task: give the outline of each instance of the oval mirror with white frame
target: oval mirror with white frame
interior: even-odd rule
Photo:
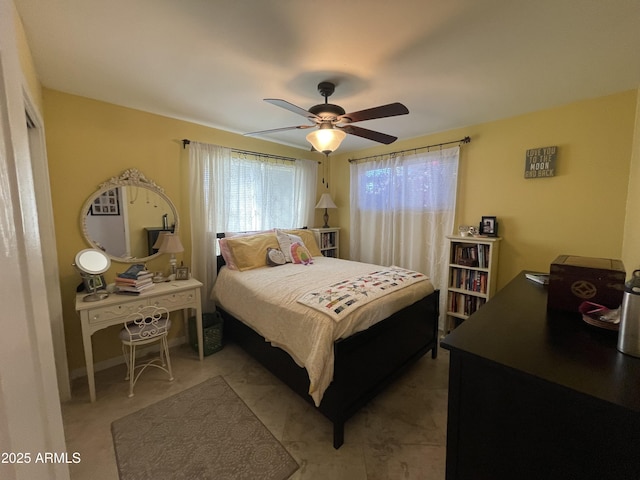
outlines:
[[[125,171],[118,177],[114,177],[100,185],[98,190],[89,197],[82,207],[80,214],[81,231],[87,242],[94,248],[104,251],[111,260],[126,263],[143,263],[159,255],[153,246],[161,232],[177,233],[179,226],[178,214],[174,204],[161,187],[147,178],[134,167]]]

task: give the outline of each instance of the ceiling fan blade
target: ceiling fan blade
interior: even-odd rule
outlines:
[[[338,128],[349,134],[355,135],[364,138],[385,144],[390,144],[397,140],[397,137],[356,126],[350,125],[346,125],[344,126],[337,126],[334,128]]]
[[[319,118],[314,114],[302,108],[284,100],[278,99],[265,99],[263,100],[274,105],[285,109],[297,114],[305,117],[311,120],[315,120]]]
[[[260,131],[245,133],[244,136],[254,136],[273,133],[297,129],[302,129],[315,128],[317,125],[298,125],[300,126],[283,127],[279,128]]]
[[[401,103],[396,102],[389,104],[342,115],[338,119],[339,122],[353,123],[368,120],[408,114],[409,110]]]

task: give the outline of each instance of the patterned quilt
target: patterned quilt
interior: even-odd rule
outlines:
[[[311,291],[298,298],[298,302],[315,309],[328,315],[335,321],[339,321],[354,310],[374,300],[397,290],[421,281],[425,281],[429,278],[421,273],[392,266],[369,274],[354,277],[334,283],[326,287]]]

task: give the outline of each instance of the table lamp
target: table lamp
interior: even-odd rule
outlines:
[[[179,238],[176,234],[167,232],[161,234],[158,239],[159,247],[159,253],[171,253],[170,264],[170,278],[171,280],[175,279],[176,269],[176,259],[175,254],[183,252],[184,248]]]
[[[322,228],[329,228],[328,221],[329,216],[327,210],[329,208],[337,208],[331,197],[329,193],[322,194],[320,199],[315,207],[317,209],[322,208],[326,209],[323,217],[324,221],[324,224]]]

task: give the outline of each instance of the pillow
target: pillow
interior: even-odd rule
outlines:
[[[245,236],[239,236],[225,239],[238,270],[242,271],[267,266],[266,253],[268,248],[279,248],[276,235],[272,232]]]
[[[272,248],[267,248],[266,261],[269,266],[274,266],[283,265],[287,262],[284,254],[281,250]]]
[[[296,242],[291,245],[290,250],[291,257],[294,264],[302,264],[307,265],[313,263],[313,259],[307,248],[300,243]]]
[[[238,270],[227,242],[226,238],[219,238],[218,241],[221,254],[223,257],[226,265],[229,269],[234,270]]]
[[[308,229],[296,229],[292,230],[283,230],[284,233],[296,235],[302,239],[302,243],[308,250],[313,257],[322,256],[320,249],[316,241],[314,233]]]
[[[280,249],[283,253],[287,262],[292,262],[292,258],[290,254],[291,246],[292,244],[297,242],[304,245],[302,238],[296,235],[286,233],[280,230],[276,230],[276,234]]]
[[[226,242],[226,238],[238,237],[242,237],[251,236],[257,234],[274,232],[275,228],[270,230],[257,231],[249,232],[225,232],[223,238],[218,239],[219,246],[221,255],[222,255],[226,265],[229,269],[234,270],[238,270],[229,247]]]

